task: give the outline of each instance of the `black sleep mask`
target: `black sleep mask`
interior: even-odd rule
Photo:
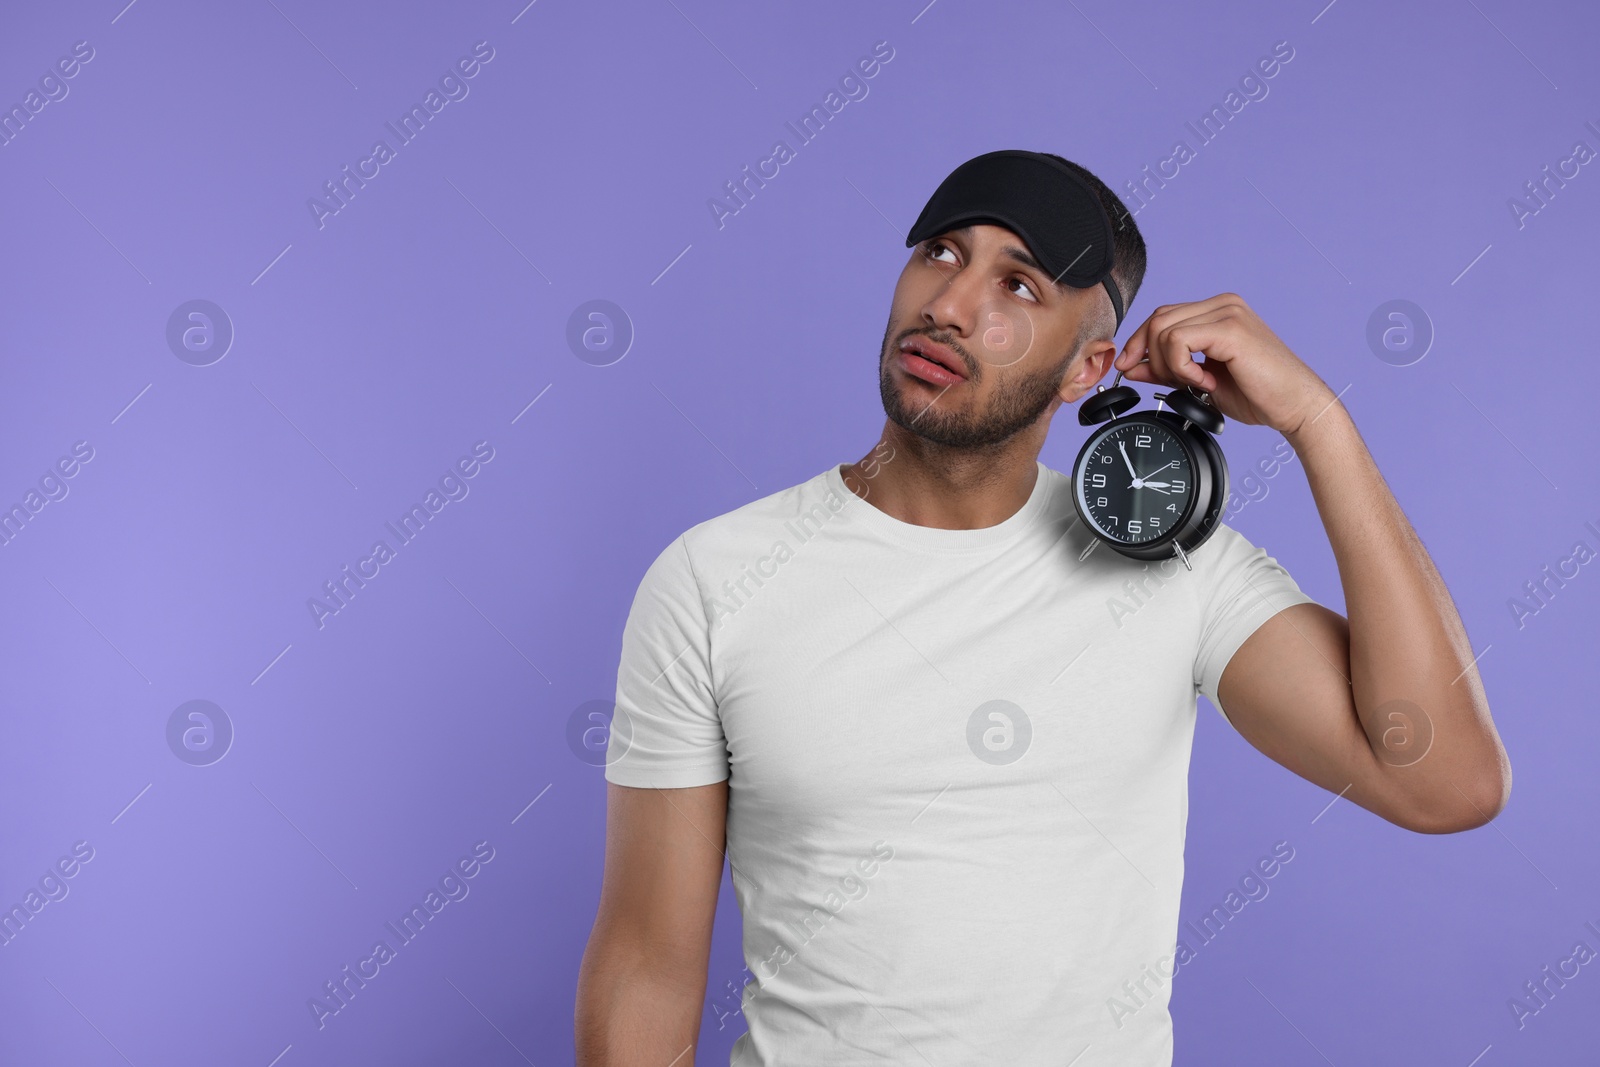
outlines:
[[[1119,329],[1126,312],[1120,293],[1110,276],[1114,263],[1112,224],[1093,187],[1058,161],[1042,153],[1020,150],[1001,150],[980,155],[958,166],[935,190],[907,237],[906,246],[979,221],[1002,226],[1019,235],[1053,280],[1080,289],[1103,284],[1111,300]]]

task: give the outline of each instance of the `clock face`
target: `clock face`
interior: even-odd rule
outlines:
[[[1122,544],[1139,545],[1155,541],[1179,527],[1191,511],[1197,495],[1196,474],[1188,447],[1173,430],[1157,422],[1134,419],[1115,422],[1098,431],[1083,455],[1075,486],[1081,511],[1106,536]]]

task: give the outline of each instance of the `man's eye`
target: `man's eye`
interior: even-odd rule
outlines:
[[[924,256],[931,260],[938,262],[949,262],[953,260],[939,260],[939,255],[944,252],[954,258],[954,252],[948,245],[941,241],[933,241],[924,246],[923,251]],[[1032,302],[1039,302],[1039,296],[1034,290],[1031,282],[1024,277],[1019,276],[1011,278],[1008,284],[1013,283],[1021,285]]]

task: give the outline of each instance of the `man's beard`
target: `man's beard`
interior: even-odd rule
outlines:
[[[1013,376],[1002,384],[991,400],[987,410],[976,412],[945,412],[935,408],[936,401],[918,402],[915,410],[908,408],[894,378],[890,363],[898,352],[885,352],[880,362],[880,394],[887,417],[905,430],[933,443],[955,449],[976,450],[999,445],[1034,424],[1056,397],[1071,361],[1065,358],[1058,366],[1029,374]]]

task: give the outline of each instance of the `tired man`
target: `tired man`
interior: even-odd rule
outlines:
[[[885,432],[865,457],[690,528],[662,551],[643,577],[625,627],[609,754],[607,847],[601,904],[579,979],[575,1032],[580,1066],[685,1067],[694,1060],[724,850],[743,918],[745,1033],[733,1048],[732,1065],[977,1064],[1163,1067],[1173,1058],[1167,983],[1145,981],[1136,1011],[1123,983],[1182,963],[1177,935],[1196,695],[1205,694],[1248,742],[1292,771],[1396,824],[1424,834],[1462,831],[1492,820],[1507,800],[1511,774],[1453,601],[1334,392],[1234,294],[1157,307],[1119,350],[1112,340],[1142,281],[1145,245],[1120,200],[1088,171],[1055,155],[1005,150],[971,159],[947,177],[912,231],[877,363]],[[1114,368],[1130,380],[1203,391],[1229,420],[1271,426],[1302,462],[1340,574],[1349,619],[1313,601],[1272,557],[1224,524],[1181,564],[1139,562],[1100,545],[1076,518],[1069,478],[1038,461],[1054,413],[1086,396]]]

